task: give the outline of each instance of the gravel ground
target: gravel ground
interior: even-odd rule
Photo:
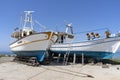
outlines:
[[[120,80],[120,65],[107,65],[110,67],[105,67],[104,65],[104,69],[101,65],[92,65],[88,64],[83,66],[84,65],[79,64],[71,65],[45,65],[47,66],[42,65],[38,67],[29,66],[27,65],[14,62],[8,62],[8,61],[4,63],[1,63],[0,66],[0,80]],[[10,61],[12,59],[8,60]]]
[[[13,61],[14,57],[1,57],[0,59],[0,63],[10,62]]]

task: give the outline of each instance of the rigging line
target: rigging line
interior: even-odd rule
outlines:
[[[36,20],[35,19],[35,24],[36,22],[38,26],[39,25],[43,30],[48,31],[54,31],[49,28],[43,25],[39,22]]]
[[[91,75],[85,75],[84,73],[84,76],[80,75],[78,74],[80,73],[75,73],[73,70],[73,73],[69,72],[65,72],[68,70],[64,71],[59,71],[62,70],[62,69],[57,70],[44,67],[45,66],[41,66],[42,68],[53,71],[63,73],[75,76],[80,77],[86,77],[95,78]],[[65,70],[65,69],[64,68],[64,70]]]
[[[83,33],[94,31],[106,30],[110,30],[107,28],[100,28],[100,29],[88,30],[89,31],[77,32],[73,34],[77,34],[80,33],[78,34]]]

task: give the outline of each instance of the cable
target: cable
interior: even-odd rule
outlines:
[[[75,33],[73,34],[77,34],[84,33],[94,31],[106,30],[110,30],[107,28],[102,28],[98,29],[91,30],[80,32]]]

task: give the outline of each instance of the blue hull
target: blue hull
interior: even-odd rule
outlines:
[[[112,59],[115,60],[120,60],[120,52],[116,52],[113,57]]]
[[[36,57],[39,62],[43,62],[46,55],[46,51],[14,51],[13,53],[20,57]]]
[[[113,53],[109,52],[101,52],[87,51],[70,51],[69,55],[73,55],[74,53],[78,56],[82,56],[82,52],[83,53],[85,57],[90,57],[98,59],[111,59],[113,55]],[[53,51],[51,52],[57,55],[60,54],[62,54],[62,55],[66,53],[66,51]]]

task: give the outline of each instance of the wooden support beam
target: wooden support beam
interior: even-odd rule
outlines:
[[[82,53],[82,65],[84,65],[84,53]]]
[[[77,63],[76,62],[76,53],[74,53],[73,60],[73,64]]]
[[[61,54],[58,54],[57,62],[59,62]]]

